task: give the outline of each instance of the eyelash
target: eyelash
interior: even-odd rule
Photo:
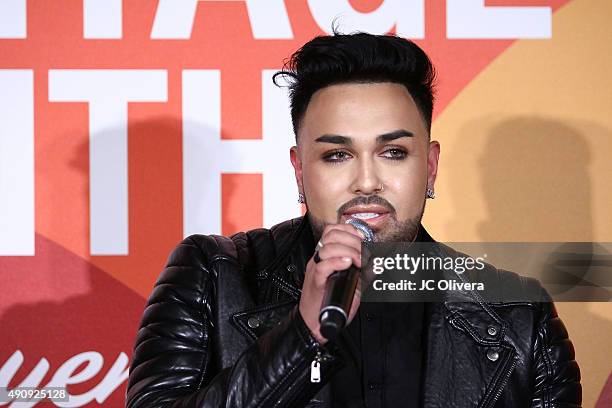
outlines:
[[[399,153],[399,157],[389,157],[390,160],[403,160],[407,157],[408,153],[403,149],[395,147],[385,150],[387,151],[384,152],[389,152],[394,151],[398,153]]]
[[[334,164],[338,163],[343,161],[347,159],[333,159],[333,157],[339,154],[349,155],[348,154],[348,153],[344,151],[340,150],[335,150],[325,154],[322,159],[326,162]]]
[[[350,154],[345,151],[341,150],[335,150],[325,154],[323,157],[323,160],[331,164],[335,164],[343,162],[348,159],[333,159],[333,157],[339,154],[348,155]],[[392,151],[400,154],[400,156],[390,157],[386,157],[387,159],[392,160],[398,161],[400,160],[404,160],[408,154],[405,150],[397,147],[393,147],[384,151],[383,153],[391,152]]]

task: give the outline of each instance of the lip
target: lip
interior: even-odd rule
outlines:
[[[387,222],[390,216],[390,212],[386,207],[378,205],[368,205],[364,206],[355,206],[350,208],[342,214],[340,221],[344,223],[350,218],[352,214],[361,213],[376,213],[380,214],[376,217],[365,220],[359,220],[364,222],[371,228],[375,231],[381,229],[383,225]]]

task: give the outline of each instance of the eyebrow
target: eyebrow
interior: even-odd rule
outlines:
[[[415,135],[413,133],[404,129],[401,129],[382,134],[377,136],[376,139],[377,144],[381,144],[387,142],[403,137],[412,137]],[[353,139],[347,136],[331,134],[325,134],[315,139],[315,142],[328,143],[335,144],[352,145]]]

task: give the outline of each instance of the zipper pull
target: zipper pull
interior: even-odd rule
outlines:
[[[313,383],[317,383],[321,382],[321,371],[320,373],[321,354],[318,350],[317,354],[314,359],[311,363],[310,377],[310,381]]]

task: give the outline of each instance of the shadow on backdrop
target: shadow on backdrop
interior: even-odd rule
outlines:
[[[469,158],[474,156],[473,148],[483,143],[482,128],[489,129],[484,136],[484,148],[477,161],[482,196],[485,201],[486,214],[479,215],[478,240],[486,242],[559,242],[558,255],[551,257],[552,269],[558,270],[559,260],[569,253],[581,253],[583,262],[567,275],[567,279],[574,279],[577,285],[589,286],[593,266],[603,259],[592,255],[597,252],[590,242],[594,239],[593,228],[592,201],[593,193],[589,170],[592,158],[591,146],[582,133],[588,131],[589,141],[612,137],[610,131],[592,123],[568,123],[555,119],[535,117],[516,117],[491,125],[490,118],[468,124],[461,129],[460,142],[455,144],[451,153],[454,157]],[[569,327],[570,337],[577,346],[577,358],[582,370],[585,407],[597,402],[597,395],[610,374],[612,363],[612,323],[593,311],[594,304],[579,302],[557,304],[563,319]],[[471,203],[463,190],[465,183],[460,173],[449,172],[448,176],[455,209],[453,221],[446,226],[453,236],[460,236],[466,222],[460,218],[462,213],[470,214]],[[600,403],[612,393],[612,387],[606,387],[600,398]],[[603,262],[610,262],[609,254],[604,254]],[[566,242],[583,242],[575,244],[561,244]],[[592,384],[596,378],[597,388]]]
[[[127,367],[146,300],[154,284],[163,268],[171,251],[183,239],[182,172],[182,156],[183,120],[171,117],[158,117],[139,121],[130,121],[128,128],[128,233],[129,255],[81,256],[42,234],[36,234],[36,255],[32,257],[0,257],[0,271],[7,296],[0,304],[0,327],[3,333],[0,350],[0,367],[4,366],[0,379],[0,386],[16,387],[26,381],[30,386],[41,387],[49,383],[60,367],[67,368],[66,362],[79,362],[72,372],[78,379],[69,388],[70,395],[82,395],[81,400],[93,401],[84,406],[99,405],[93,398],[107,406],[123,406],[126,391]],[[75,196],[71,197],[58,188],[53,193],[65,195],[53,202],[86,209],[82,215],[65,220],[67,231],[84,231],[77,241],[89,244],[89,141],[93,138],[116,138],[119,130],[111,128],[87,137],[78,133],[56,136],[83,140],[71,154],[67,163],[55,159],[54,152],[45,152],[46,165],[62,166],[61,172],[76,174],[75,182],[68,187]],[[200,183],[212,183],[211,177],[221,178],[217,170],[217,163],[224,158],[217,154],[202,154]],[[224,203],[232,209],[235,192],[242,186],[230,181],[224,187]],[[212,131],[199,123],[188,123],[194,137],[211,135]],[[209,198],[192,203],[198,212],[209,214]],[[197,147],[200,141],[192,139],[189,144]],[[118,197],[104,197],[111,202]],[[50,406],[47,402],[35,406]]]

